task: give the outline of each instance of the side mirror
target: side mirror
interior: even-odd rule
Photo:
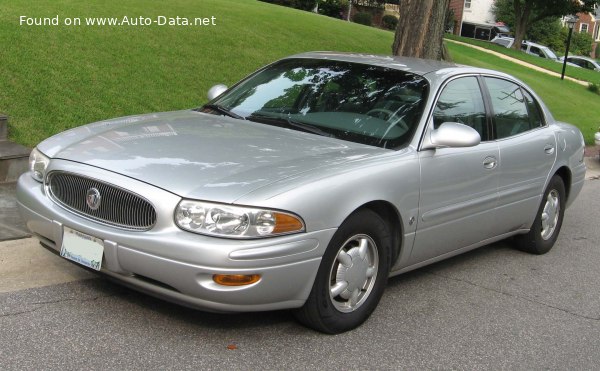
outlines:
[[[218,84],[213,86],[209,89],[207,94],[209,101],[211,101],[219,96],[225,92],[228,88],[226,85],[222,84]]]
[[[442,147],[470,147],[478,145],[481,141],[481,138],[478,132],[474,129],[466,125],[454,122],[446,122],[441,124],[439,128],[431,131],[427,136],[422,149],[432,149]]]

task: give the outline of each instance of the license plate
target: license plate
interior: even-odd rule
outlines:
[[[60,255],[65,258],[73,261],[85,266],[100,271],[103,254],[103,241],[97,238],[64,226],[62,245]]]

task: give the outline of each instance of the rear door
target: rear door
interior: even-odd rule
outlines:
[[[484,77],[488,92],[492,111],[493,133],[499,149],[499,181],[497,218],[494,226],[497,235],[530,227],[535,217],[546,182],[556,157],[556,140],[553,131],[546,125],[540,106],[532,95],[526,89],[511,81],[494,77]]]

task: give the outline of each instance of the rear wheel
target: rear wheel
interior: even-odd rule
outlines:
[[[294,312],[297,319],[305,325],[322,332],[334,334],[350,330],[362,324],[370,315],[377,305],[383,293],[389,272],[391,241],[389,229],[385,221],[375,212],[365,209],[352,214],[340,227],[333,237],[324,255],[311,292],[304,306]]]
[[[527,234],[516,236],[515,239],[518,248],[524,251],[535,254],[545,254],[552,248],[558,237],[561,228],[564,215],[565,205],[565,188],[563,180],[559,176],[555,175],[551,180],[544,194],[535,220],[530,230]]]

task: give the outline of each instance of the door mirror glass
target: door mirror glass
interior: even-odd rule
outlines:
[[[207,94],[209,101],[211,101],[219,96],[225,92],[228,88],[226,85],[222,84],[218,84],[213,86],[209,89]]]

